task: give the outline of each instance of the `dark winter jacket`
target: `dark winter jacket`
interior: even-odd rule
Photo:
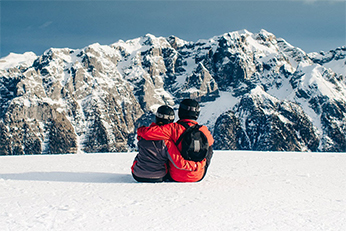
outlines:
[[[155,141],[140,139],[138,143],[138,153],[134,161],[132,168],[132,174],[139,178],[150,179],[159,179],[164,177],[168,172],[166,163],[168,162],[168,153],[167,148],[163,140]]]

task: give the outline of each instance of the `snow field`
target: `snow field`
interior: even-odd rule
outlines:
[[[138,183],[131,177],[130,168],[136,153],[79,154],[71,155],[0,156],[0,230],[160,230],[320,230],[346,230],[346,154],[293,153],[282,152],[215,151],[210,168],[204,180],[197,183]]]

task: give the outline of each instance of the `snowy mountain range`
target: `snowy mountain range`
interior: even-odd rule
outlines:
[[[148,34],[142,37],[126,41],[121,40],[111,45],[93,44],[81,49],[51,48],[39,56],[31,52],[20,54],[12,54],[0,60],[0,153],[4,155],[42,153],[47,154],[88,152],[121,152],[134,150],[136,141],[136,128],[141,125],[148,125],[153,119],[153,114],[159,105],[166,104],[177,109],[180,101],[184,98],[194,98],[200,101],[202,109],[198,122],[207,125],[215,139],[214,149],[234,150],[346,152],[346,48],[342,47],[328,52],[312,53],[308,54],[269,32],[262,30],[257,34],[242,30],[192,42],[188,42],[173,36],[166,38]]]

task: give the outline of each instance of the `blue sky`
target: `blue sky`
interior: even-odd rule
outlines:
[[[75,49],[84,47],[93,43],[97,42],[103,45],[109,45],[121,39],[126,40],[143,36],[148,33],[158,36],[168,36],[173,35],[188,41],[196,41],[200,39],[207,39],[228,32],[244,29],[256,34],[262,29],[266,30],[307,52],[335,49],[346,44],[346,1],[338,0],[272,0],[267,1],[261,0],[226,0],[222,1],[214,0],[206,1],[192,0],[188,1],[176,0],[149,1],[145,0],[131,1],[122,0],[106,1],[94,0],[58,1],[54,0],[38,1],[23,0],[19,1],[1,0],[0,5],[1,12],[0,21],[1,43],[0,57],[7,56],[10,52],[21,53],[32,51],[39,55],[51,47],[60,48],[67,47]]]

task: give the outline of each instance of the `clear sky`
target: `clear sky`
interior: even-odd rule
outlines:
[[[0,20],[1,44],[0,57],[6,56],[11,52],[20,54],[30,50],[39,55],[51,47],[58,48],[68,47],[75,49],[82,48],[93,43],[97,42],[103,45],[109,45],[121,39],[126,40],[143,36],[148,33],[158,36],[166,36],[174,35],[184,40],[195,42],[199,39],[206,39],[229,32],[245,29],[253,33],[257,33],[263,28],[278,37],[283,38],[294,46],[302,48],[306,52],[331,50],[346,44],[346,0],[340,0],[252,0],[226,0],[222,1],[214,0],[166,0],[158,1],[139,0],[135,1],[123,0],[110,0],[106,1],[94,0],[77,0],[73,1],[61,0],[30,0],[0,0],[1,15]]]

